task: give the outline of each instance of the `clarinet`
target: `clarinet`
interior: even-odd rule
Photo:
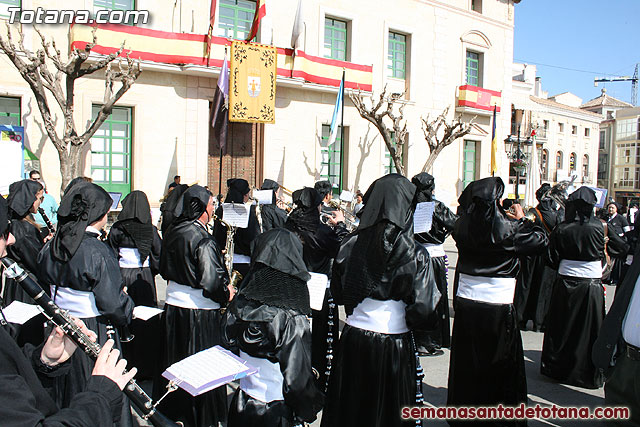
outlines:
[[[50,221],[45,212],[43,208],[39,207],[38,210],[38,211],[42,217],[50,233],[53,234],[55,233],[55,229],[53,225]]]
[[[19,283],[28,295],[29,294],[42,309],[46,317],[57,326],[68,336],[90,357],[95,360],[102,347],[96,342],[91,341],[89,337],[76,325],[67,312],[56,305],[35,280],[30,277],[19,265],[9,258],[5,257],[0,259],[5,268],[5,274]],[[178,425],[156,410],[157,402],[155,405],[152,400],[136,382],[133,378],[125,387],[123,391],[135,406],[142,418],[149,421],[156,427],[178,427]]]

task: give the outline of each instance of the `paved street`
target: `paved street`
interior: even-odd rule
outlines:
[[[587,406],[592,407],[604,404],[604,389],[590,390],[558,384],[539,373],[541,351],[542,351],[543,334],[529,331],[525,331],[522,335],[525,358],[529,398],[529,404],[568,406]],[[444,355],[436,357],[421,357],[421,363],[425,371],[423,389],[426,405],[438,407],[446,406],[448,372],[450,351],[446,348]],[[450,237],[445,244],[445,250],[449,258],[449,297],[453,292],[453,277],[457,260],[457,251],[453,241]],[[533,427],[546,426],[574,426],[585,425],[585,421],[550,421],[534,420],[529,422],[529,426]],[[157,279],[159,299],[164,300],[165,285],[159,275]],[[607,310],[613,299],[615,288],[607,288],[606,304]],[[446,422],[442,421],[436,422],[432,421],[423,425],[446,426]],[[587,422],[591,426],[602,425],[601,422]],[[312,426],[319,427],[320,423],[318,419]],[[341,309],[341,319],[344,320],[344,313]]]

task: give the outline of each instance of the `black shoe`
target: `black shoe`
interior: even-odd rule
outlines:
[[[440,349],[435,347],[427,348],[424,346],[418,346],[417,350],[420,357],[421,356],[436,356],[443,355],[444,351]]]

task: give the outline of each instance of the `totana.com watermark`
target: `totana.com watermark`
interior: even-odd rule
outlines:
[[[32,24],[69,24],[73,23],[84,24],[131,24],[136,25],[140,23],[147,24],[149,20],[149,10],[98,10],[94,12],[87,10],[49,10],[39,7],[35,10],[27,10],[16,7],[11,7],[7,9],[10,14],[9,19],[9,23]]]

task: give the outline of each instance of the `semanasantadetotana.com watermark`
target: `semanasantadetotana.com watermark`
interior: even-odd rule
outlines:
[[[35,10],[28,10],[17,7],[11,7],[7,9],[10,14],[8,19],[11,24],[17,23],[24,24],[69,24],[73,23],[84,24],[131,24],[135,25],[148,23],[150,14],[148,10],[97,10],[94,12],[87,10],[60,10],[44,9],[39,7]]]

